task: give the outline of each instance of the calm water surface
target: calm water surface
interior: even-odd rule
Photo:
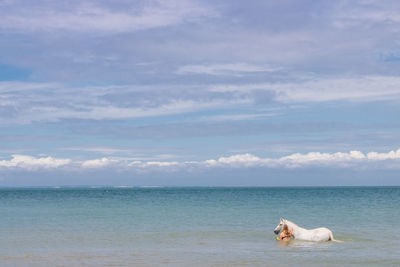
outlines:
[[[172,266],[400,266],[400,233],[398,229],[400,218],[400,187],[297,187],[293,188],[134,188],[60,189],[0,189],[0,266],[157,266],[161,265]],[[273,230],[279,222],[280,217],[286,218],[305,228],[327,227],[332,230],[336,239],[344,240],[346,243],[317,243],[294,241],[284,245],[276,241]]]

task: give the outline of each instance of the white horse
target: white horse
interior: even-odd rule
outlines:
[[[296,239],[307,241],[313,241],[317,242],[322,241],[327,241],[344,242],[339,240],[334,239],[332,232],[327,228],[319,228],[308,230],[300,227],[294,223],[288,220],[282,219],[281,217],[280,222],[276,228],[275,227],[274,233],[278,235],[282,229],[284,224],[286,224],[293,232],[295,240]]]

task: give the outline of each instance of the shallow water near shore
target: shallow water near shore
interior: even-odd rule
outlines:
[[[156,266],[160,265],[175,266],[400,266],[400,234],[397,229],[400,218],[400,187],[339,187],[227,188],[72,188],[0,189],[0,266],[133,266]],[[317,243],[294,240],[290,242],[278,242],[273,232],[281,217],[288,219],[305,228],[327,227],[332,230],[335,238],[345,243],[325,242]]]

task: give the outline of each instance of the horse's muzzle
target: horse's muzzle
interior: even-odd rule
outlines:
[[[277,235],[279,232],[279,230],[274,230],[274,233]]]

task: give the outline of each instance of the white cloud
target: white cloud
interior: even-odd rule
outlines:
[[[141,86],[127,86],[69,87],[58,84],[38,83],[6,82],[0,82],[0,102],[0,106],[13,113],[11,117],[9,114],[0,114],[0,123],[24,124],[41,121],[56,121],[69,118],[102,120],[105,119],[119,119],[171,115],[215,108],[219,108],[251,103],[250,99],[243,98],[223,99],[195,99],[195,97],[179,98],[181,97],[176,95],[170,96],[161,96],[159,103],[151,104],[147,106],[154,98],[154,94],[159,94],[161,89],[157,86],[153,87]],[[135,103],[128,105],[121,105],[120,101],[128,99],[132,99],[132,94],[139,92],[140,98],[135,98]],[[121,94],[121,99],[113,102],[107,100],[107,94]]]
[[[221,157],[217,160],[206,160],[204,163],[207,165],[213,166],[224,165],[229,165],[235,167],[241,167],[245,166],[245,167],[257,165],[262,161],[261,158],[255,156],[247,153],[248,154],[243,154],[235,155],[228,157]]]
[[[80,151],[91,152],[95,152],[105,154],[126,153],[130,153],[134,151],[127,149],[116,148],[112,147],[65,147],[61,149],[63,150]]]
[[[96,120],[111,119],[139,118],[157,116],[161,116],[186,113],[201,110],[206,110],[212,108],[219,108],[236,104],[249,102],[248,100],[224,102],[219,100],[209,101],[177,100],[170,103],[152,107],[119,107],[116,105],[101,105],[101,103],[97,103],[97,106],[93,105],[79,107],[78,104],[75,109],[52,106],[48,107],[44,106],[36,106],[31,109],[34,113],[39,115],[30,117],[32,121],[57,121],[63,118],[92,119]]]
[[[210,90],[218,92],[243,92],[255,90],[275,91],[277,101],[285,103],[311,102],[344,101],[370,101],[396,99],[400,98],[400,77],[392,76],[363,76],[361,77],[342,77],[330,78],[326,77],[314,78],[307,78],[301,81],[291,82],[267,83],[240,85],[219,85],[215,86]]]
[[[82,162],[80,167],[87,168],[91,168],[116,167],[125,169],[134,168],[139,169],[157,167],[168,167],[177,166],[181,164],[176,161],[143,161],[130,158],[118,158],[114,157],[110,158],[104,157],[103,158],[88,160]]]
[[[257,113],[255,114],[239,114],[219,115],[215,115],[204,117],[199,118],[198,120],[201,121],[234,121],[255,120],[262,119],[279,115],[279,113]]]
[[[371,160],[380,160],[395,159],[399,159],[400,157],[400,149],[396,151],[391,151],[387,153],[383,153],[371,152],[367,153],[367,158]]]
[[[143,165],[144,167],[148,166],[152,166],[163,167],[175,166],[179,165],[179,163],[175,161],[171,162],[152,161],[151,161],[149,162],[148,162]]]
[[[240,76],[251,73],[262,72],[272,72],[280,70],[280,68],[267,66],[263,65],[257,65],[245,63],[230,63],[228,64],[213,64],[193,65],[189,65],[183,66],[178,69],[177,74],[201,74],[216,75]]]
[[[349,27],[353,27],[361,25],[364,27],[369,27],[373,24],[383,23],[392,28],[395,29],[400,21],[400,8],[397,2],[395,1],[391,3],[390,1],[354,1],[342,1],[338,7],[333,13],[333,25],[339,28]]]
[[[61,119],[92,119],[96,120],[137,118],[178,114],[204,110],[252,106],[258,99],[258,94],[264,92],[270,96],[270,101],[277,101],[283,103],[300,103],[342,101],[352,101],[363,102],[382,100],[400,100],[400,77],[390,76],[363,76],[361,77],[341,77],[337,78],[327,77],[310,77],[294,82],[268,83],[259,83],[239,85],[226,84],[212,85],[206,85],[202,87],[189,87],[181,94],[175,92],[173,88],[158,85],[152,86],[124,86],[70,87],[61,85],[44,83],[0,82],[0,108],[9,112],[3,112],[0,116],[0,123],[22,124],[43,121],[57,121]],[[257,118],[268,114],[231,115],[211,118],[209,120],[237,120]],[[109,96],[118,95],[117,99],[113,99]],[[169,91],[169,95],[162,94],[163,91]],[[177,85],[178,90],[183,90],[181,86]],[[157,101],[153,103],[155,94]],[[201,91],[201,97],[197,94]]]
[[[45,89],[49,89],[53,88],[57,86],[57,84],[53,83],[40,83],[28,82],[8,81],[0,81],[0,92],[4,94],[7,93],[19,92],[21,93],[31,91],[41,90]],[[5,98],[5,94],[0,97]]]
[[[179,24],[185,21],[194,21],[202,17],[216,16],[216,12],[192,1],[184,1],[165,0],[146,2],[142,7],[139,3],[137,7],[126,6],[123,11],[114,10],[98,4],[88,3],[72,6],[67,10],[57,9],[50,6],[23,6],[5,8],[1,14],[0,28],[9,30],[30,31],[45,31],[64,30],[78,32],[100,31],[105,33],[110,32],[127,32]]]
[[[30,156],[22,155],[12,155],[12,160],[4,160],[0,161],[0,168],[4,167],[9,168],[17,168],[29,170],[45,169],[49,169],[56,168],[68,165],[72,162],[70,159],[65,159],[49,157],[44,157],[38,158]]]
[[[400,160],[400,148],[396,151],[392,151],[385,153],[370,152],[366,154],[359,151],[341,152],[332,153],[310,152],[305,154],[297,153],[278,158],[260,158],[250,154],[241,154],[228,157],[222,157],[216,160],[208,160],[204,161],[204,164],[210,166],[246,167],[253,166],[279,168],[297,168],[309,166],[334,167],[352,167],[357,166],[360,164],[368,164],[369,162],[373,162],[389,160]]]
[[[87,168],[95,168],[104,167],[108,165],[113,162],[113,161],[109,159],[104,157],[105,158],[91,160],[87,160],[83,162],[82,163],[82,167]]]
[[[288,156],[283,157],[275,161],[272,161],[271,163],[285,166],[291,168],[296,167],[300,167],[308,165],[325,165],[336,166],[346,164],[354,163],[367,158],[362,152],[358,151],[351,151],[348,153],[339,152],[335,153],[328,153],[312,152],[305,154],[296,153]]]
[[[274,168],[289,169],[307,167],[340,168],[356,168],[360,167],[367,168],[400,168],[400,149],[386,153],[370,152],[365,154],[359,151],[341,152],[331,153],[311,152],[304,154],[300,153],[296,153],[278,158],[261,158],[248,153],[235,155],[202,161],[188,161],[184,162],[172,161],[141,161],[130,158],[109,158],[105,157],[83,161],[74,161],[71,159],[65,159],[49,157],[43,157],[39,158],[23,155],[13,155],[11,160],[4,160],[0,161],[0,168],[32,170],[47,169],[56,169],[62,167],[68,167],[72,170],[80,169],[119,168],[128,171],[130,170],[135,171],[151,170],[154,168],[168,170],[174,169],[178,170],[186,170],[190,168],[244,168],[255,167]],[[378,163],[380,164],[374,165],[370,163]]]

